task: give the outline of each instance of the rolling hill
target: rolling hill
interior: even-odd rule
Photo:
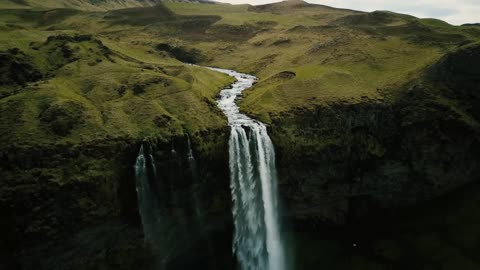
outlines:
[[[0,3],[0,8],[41,8],[45,9],[62,8],[76,9],[90,11],[104,11],[109,10],[130,8],[137,7],[149,7],[157,5],[165,1],[160,0],[64,0],[60,1],[54,0],[41,1],[37,0],[5,0]],[[194,2],[209,2],[200,0],[198,1],[191,1]],[[190,2],[186,0],[185,2]]]

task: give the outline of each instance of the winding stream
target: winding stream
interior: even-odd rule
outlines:
[[[241,113],[235,101],[241,96],[243,90],[250,88],[257,79],[253,76],[224,69],[208,68],[226,74],[235,78],[236,82],[229,88],[221,90],[218,106],[227,116],[231,132],[229,143],[230,185],[233,204],[232,211],[235,229],[233,241],[233,249],[241,270],[287,270],[283,239],[282,241],[277,192],[277,175],[274,148],[264,124]],[[159,254],[160,269],[164,269],[164,263],[168,256],[165,252],[168,247],[165,238],[168,233],[165,228],[158,203],[150,186],[149,175],[158,181],[157,172],[152,147],[144,143],[141,147],[135,163],[135,167],[140,214],[145,236],[145,242],[149,243]],[[187,136],[188,151],[187,155],[189,166],[192,171],[192,181],[196,181],[196,167],[189,136]],[[197,217],[201,219],[199,201],[194,193]],[[177,155],[172,141],[172,156]]]
[[[242,91],[251,87],[256,79],[254,76],[224,69],[214,68],[208,68],[234,77],[237,81],[228,88],[221,90],[218,106],[227,117],[231,132],[229,143],[230,182],[233,204],[233,214],[235,230],[233,242],[233,249],[242,270],[286,270],[284,249],[279,218],[279,211],[277,193],[277,177],[274,148],[264,124],[241,113],[235,101],[241,96]]]

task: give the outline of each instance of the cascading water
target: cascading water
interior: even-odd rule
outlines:
[[[139,210],[144,233],[144,240],[146,244],[150,245],[156,257],[159,269],[163,269],[163,257],[165,246],[165,228],[162,215],[161,216],[159,202],[155,188],[150,180],[158,181],[158,177],[152,147],[150,144],[148,151],[145,151],[145,145],[142,143],[135,164],[136,186]]]
[[[174,144],[174,140],[172,138],[171,147],[171,154],[174,158],[176,156],[176,152]]]
[[[150,155],[149,153],[152,168],[153,172],[154,179],[157,179],[158,177],[156,166],[156,164],[153,154],[153,148],[151,144],[149,144]]]
[[[234,218],[235,232],[233,243],[233,248],[242,270],[283,270],[287,269],[279,219],[279,210],[277,194],[277,177],[274,148],[264,124],[240,113],[239,108],[234,101],[241,95],[242,91],[252,86],[256,78],[250,75],[224,69],[210,68],[215,71],[221,72],[236,78],[237,82],[227,89],[221,90],[218,105],[226,115],[231,129],[231,134],[229,144],[229,150],[231,181],[231,188],[233,203],[232,213]]]
[[[196,162],[195,158],[193,154],[193,150],[191,144],[190,137],[187,133],[186,135],[187,141],[187,159],[189,164],[189,168],[191,175],[192,187],[195,187],[198,183],[198,179]],[[193,190],[192,192],[194,200],[194,207],[196,214],[196,216],[200,224],[204,222],[201,219],[201,215],[200,211],[201,207],[201,202],[198,198],[197,190]]]
[[[191,145],[190,137],[187,133],[186,135],[187,139],[187,148],[188,146],[187,152],[188,150],[187,155],[187,157],[190,162],[195,160],[194,156],[193,155],[193,151]]]
[[[144,145],[142,144],[139,151],[135,164],[136,184],[137,195],[141,219],[144,231],[145,242],[150,243],[154,240],[155,225],[157,218],[152,210],[157,208],[157,203],[155,199],[152,195],[151,187],[149,181],[146,156],[144,150]]]

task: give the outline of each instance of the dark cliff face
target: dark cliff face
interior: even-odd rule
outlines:
[[[480,131],[476,111],[478,107],[478,80],[477,71],[479,47],[471,46],[451,53],[431,68],[428,80],[411,83],[394,101],[365,100],[356,104],[338,102],[318,107],[314,110],[300,109],[283,114],[273,119],[271,135],[276,146],[281,182],[281,190],[287,202],[288,215],[302,224],[314,225],[323,223],[344,224],[354,222],[375,211],[411,205],[430,200],[470,182],[477,181],[480,170]],[[463,63],[470,63],[467,68]]]
[[[474,57],[480,51],[478,47],[467,47],[451,53],[427,70],[427,76],[404,87],[395,98],[380,100],[364,99],[357,104],[337,102],[311,109],[299,108],[273,117],[269,132],[276,147],[281,193],[286,205],[286,219],[291,221],[295,237],[296,269],[315,269],[319,265],[333,269],[433,269],[478,268],[477,256],[480,239],[475,229],[478,224],[480,156],[480,127],[475,111],[478,101],[475,71],[479,61],[470,62],[471,70],[461,64],[465,57]]]
[[[480,45],[478,44],[466,46],[453,53],[446,55],[435,65],[430,69],[430,79],[436,83],[436,87],[440,88],[447,97],[460,103],[461,106],[465,107],[466,112],[470,114],[476,121],[480,121]]]
[[[149,269],[158,265],[154,258],[161,254],[153,254],[148,245],[144,244],[141,221],[138,212],[134,167],[141,141],[129,138],[119,138],[108,140],[91,142],[79,145],[48,145],[24,148],[13,145],[9,148],[2,149],[0,156],[3,185],[0,190],[2,219],[1,225],[2,253],[5,257],[0,265],[15,269],[98,269],[99,265],[107,269]],[[218,267],[230,267],[233,261],[230,255],[231,239],[231,224],[228,161],[226,130],[211,130],[203,134],[192,134],[192,143],[197,165],[195,172],[190,168],[187,158],[187,140],[183,135],[167,142],[151,140],[148,145],[152,147],[158,170],[157,195],[161,204],[159,211],[167,213],[169,232],[179,243],[173,244],[167,260],[168,269],[182,269],[191,265],[208,265],[211,253],[224,254],[224,259],[217,261]],[[172,140],[177,154],[172,155]],[[206,220],[209,224],[200,224]],[[213,249],[204,249],[209,245]]]
[[[389,104],[367,101],[363,103],[350,105],[334,104],[328,107],[319,107],[314,112],[300,111],[273,124],[272,136],[277,148],[282,190],[288,204],[289,213],[294,219],[345,224],[351,219],[356,219],[376,208],[388,208],[408,205],[431,199],[477,178],[480,168],[479,160],[480,134],[478,130],[464,122],[461,115],[447,107],[437,103],[425,90],[413,87],[397,104]]]
[[[80,145],[56,145],[32,147],[13,146],[1,150],[1,173],[4,181],[1,190],[3,220],[2,221],[2,236],[7,244],[1,247],[11,255],[4,262],[28,268],[36,267],[46,269],[56,263],[47,256],[48,252],[57,253],[58,257],[66,256],[65,260],[73,260],[71,255],[66,254],[69,245],[83,247],[98,236],[92,228],[109,220],[118,220],[122,225],[121,216],[134,221],[138,219],[134,210],[136,200],[133,193],[128,194],[127,189],[134,189],[132,174],[129,170],[132,166],[123,166],[130,163],[135,155],[136,148],[133,140],[126,139],[122,140],[98,141]],[[76,234],[86,229],[85,235],[90,239],[76,239]],[[136,233],[141,235],[141,230]]]

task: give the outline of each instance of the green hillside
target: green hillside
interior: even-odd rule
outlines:
[[[212,127],[222,127],[225,123],[221,114],[213,104],[218,89],[230,82],[229,78],[207,70],[185,65],[165,54],[147,52],[133,46],[124,47],[108,38],[103,42],[96,37],[72,30],[53,31],[48,29],[57,21],[45,22],[45,16],[54,13],[58,20],[63,21],[59,14],[67,14],[65,20],[78,16],[88,16],[87,14],[66,10],[42,11],[22,10],[14,12],[4,11],[3,16],[5,21],[2,36],[2,56],[10,62],[2,67],[5,71],[1,88],[2,120],[2,126],[7,127],[2,142],[6,144],[16,143],[23,144],[32,144],[63,140],[74,142],[96,139],[106,136],[147,136],[160,137],[165,139],[188,130],[193,132]],[[46,114],[53,114],[46,118],[41,118]],[[112,14],[108,14],[109,18],[114,21]],[[31,140],[32,132],[37,134]],[[9,126],[15,121],[15,127]],[[70,112],[73,108],[77,113]],[[12,105],[16,110],[11,111]]]
[[[421,75],[421,71],[439,59],[443,55],[459,46],[479,40],[480,32],[477,28],[468,26],[457,27],[429,19],[418,19],[411,16],[380,11],[371,13],[363,13],[295,2],[284,3],[255,7],[244,5],[237,6],[224,4],[166,3],[165,7],[138,8],[100,13],[77,12],[75,16],[69,16],[49,29],[63,32],[81,28],[82,32],[92,34],[117,50],[130,56],[154,50],[158,43],[171,44],[189,49],[195,48],[202,55],[201,64],[234,68],[257,75],[260,79],[258,86],[248,94],[242,105],[244,109],[268,122],[267,114],[287,111],[293,107],[323,103],[340,99],[349,102],[357,102],[366,97],[374,99],[390,98],[397,88]],[[275,79],[276,74],[289,70],[297,75],[287,81]],[[39,25],[45,22],[31,22]]]
[[[113,9],[120,9],[125,8],[140,7],[153,6],[161,2],[157,0],[69,0],[63,1],[49,0],[45,1],[33,0],[5,0],[0,3],[0,8],[43,8],[47,9],[58,8],[67,8],[84,10],[95,11],[103,11]]]

